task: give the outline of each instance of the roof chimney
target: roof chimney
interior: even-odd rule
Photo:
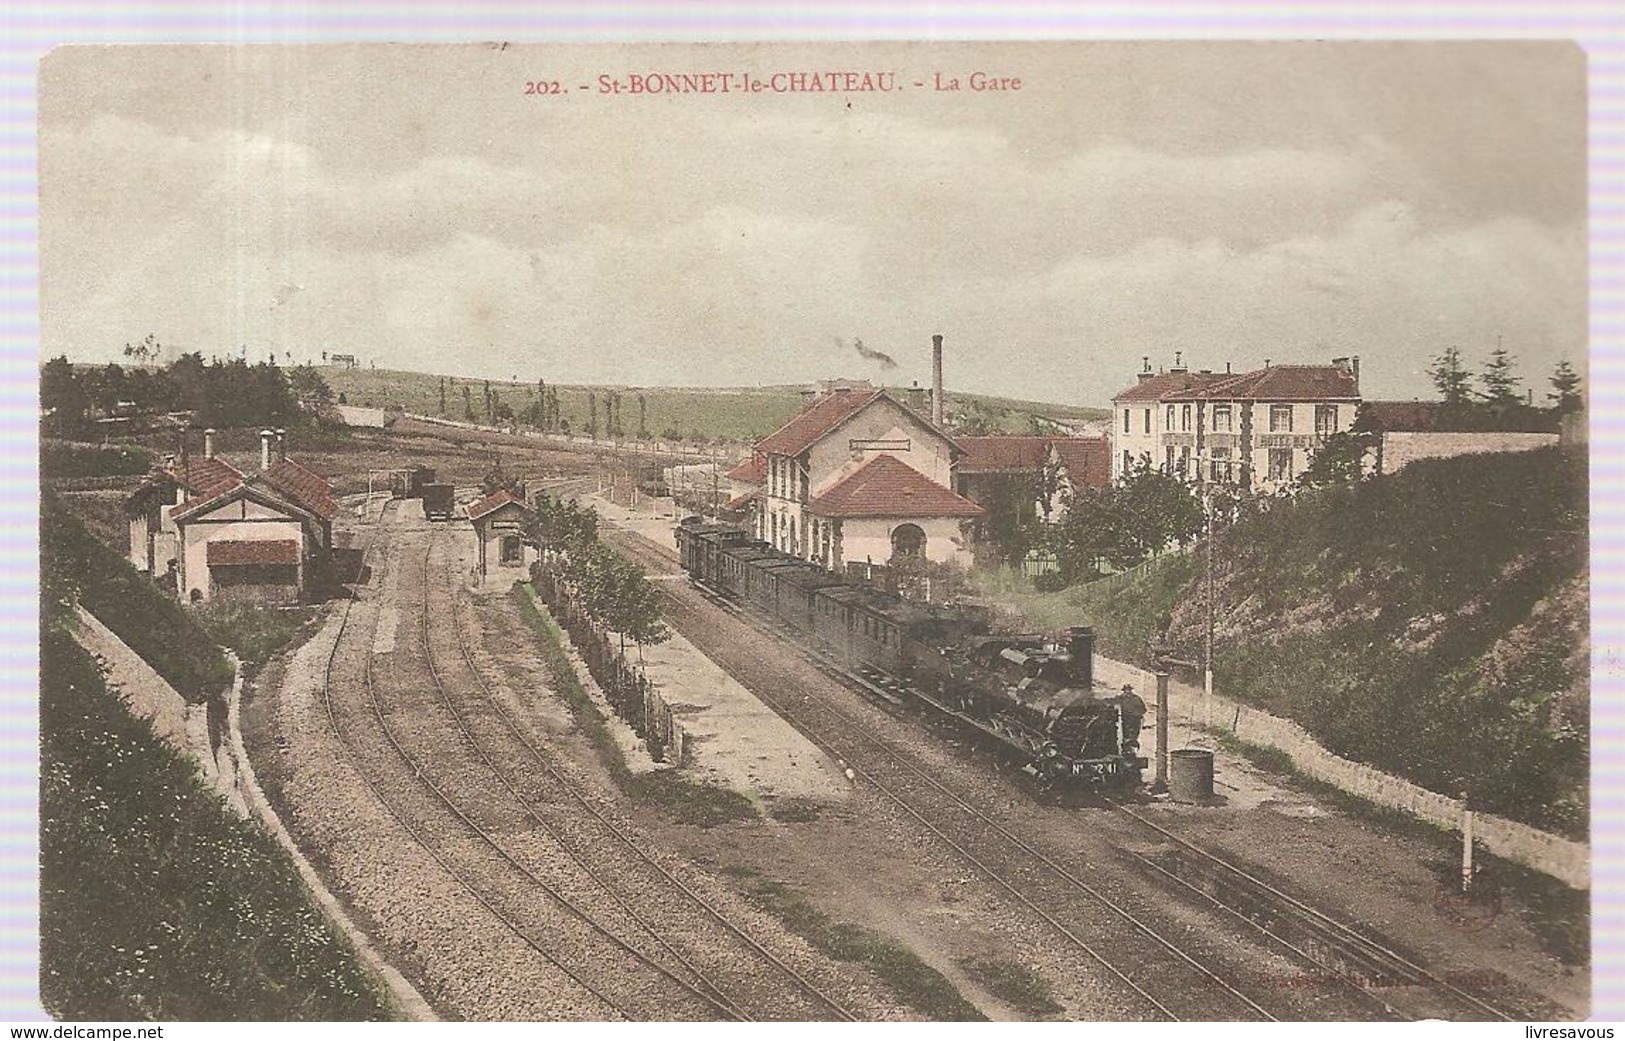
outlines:
[[[285,428],[278,428],[275,430],[276,444],[276,453],[278,461],[286,461],[286,432]]]
[[[1269,369],[1271,365],[1271,360],[1267,358],[1264,361],[1264,368]]]
[[[1169,374],[1183,374],[1188,372],[1188,368],[1182,364],[1182,351],[1175,351],[1175,362],[1173,366],[1168,369]]]
[[[932,414],[931,418],[934,426],[940,428],[944,425],[945,414],[943,384],[943,357],[942,348],[943,336],[935,333],[932,337],[933,353]]]
[[[206,428],[204,431],[204,458],[209,459],[214,458],[215,451],[214,438],[217,431],[213,428]]]
[[[1360,360],[1359,356],[1353,356],[1351,364],[1352,368],[1352,374],[1354,379],[1356,392],[1359,390],[1360,372]]]
[[[1142,356],[1142,373],[1149,374],[1152,372],[1149,356]]]
[[[1226,365],[1225,371],[1227,375],[1232,373],[1231,362],[1227,360]]]
[[[269,429],[262,429],[260,433],[261,447],[261,470],[268,470],[272,464],[272,441],[275,433]]]

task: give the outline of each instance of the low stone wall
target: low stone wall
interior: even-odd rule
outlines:
[[[1214,693],[1211,706],[1204,708],[1201,689],[1182,683],[1170,682],[1170,720],[1181,720],[1197,729],[1205,725],[1251,743],[1284,752],[1301,773],[1380,806],[1401,811],[1451,832],[1460,829],[1462,802],[1330,752],[1297,724]],[[1492,814],[1480,812],[1474,814],[1474,838],[1493,854],[1549,875],[1576,889],[1590,889],[1589,846]],[[1097,654],[1094,673],[1098,681],[1114,688],[1129,684],[1154,712],[1156,684],[1153,673]]]
[[[79,606],[77,639],[102,664],[110,687],[118,692],[134,714],[147,720],[160,740],[197,763],[206,782],[222,796],[227,806],[246,819],[257,819],[288,853],[313,899],[332,926],[348,939],[361,961],[386,985],[401,1012],[414,1021],[433,1021],[438,1019],[425,999],[386,961],[349,917],[297,846],[259,786],[238,726],[243,673],[234,656],[230,658],[237,672],[225,707],[223,731],[211,736],[206,705],[189,705],[153,668],[91,614]]]
[[[110,687],[118,693],[134,715],[147,721],[160,740],[197,761],[210,783],[215,783],[218,770],[210,743],[206,706],[189,704],[164,678],[89,611],[78,605],[76,635],[79,643],[102,664]]]
[[[1410,463],[1426,458],[1442,458],[1474,454],[1518,452],[1528,451],[1559,443],[1559,435],[1554,433],[1488,432],[1388,432],[1383,435],[1383,468],[1386,473],[1394,473]]]

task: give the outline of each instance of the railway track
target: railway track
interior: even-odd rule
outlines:
[[[1515,1016],[1453,981],[1440,977],[1413,959],[1354,926],[1331,917],[1255,875],[1247,869],[1184,838],[1115,798],[1109,804],[1167,844],[1158,854],[1133,854],[1149,871],[1200,902],[1208,903],[1266,936],[1321,972],[1320,980],[1355,989],[1396,1019],[1435,1019],[1512,1021],[1529,1017]]]
[[[470,650],[459,600],[451,583],[431,581],[432,549],[426,549],[422,565],[426,609],[421,618],[421,639],[442,703],[465,739],[507,790],[583,872],[591,876],[647,937],[685,969],[688,976],[741,1019],[856,1020],[858,1016],[736,923],[655,857],[621,825],[610,818],[523,729],[491,687]],[[428,626],[431,615],[444,624]]]
[[[451,779],[444,775],[450,756],[432,762],[408,750],[407,743],[426,734],[410,718],[433,694],[402,682],[384,696],[373,668],[374,651],[383,637],[383,611],[376,608],[373,629],[352,655],[339,654],[347,635],[355,635],[351,623],[356,601],[347,601],[337,637],[327,660],[323,698],[329,724],[368,788],[409,837],[495,921],[570,980],[590,1001],[594,1019],[738,1019],[726,1004],[628,941],[583,909],[562,885],[537,873],[549,858],[517,855],[511,848],[529,832],[523,812],[490,797],[488,784],[463,772]],[[381,515],[363,553],[363,563],[374,554],[384,519]],[[452,790],[478,805],[461,807]]]
[[[1171,1018],[1222,1017],[1226,1006],[1253,1018],[1278,1018],[1269,1007],[1283,1003],[1248,995],[1239,981],[1226,979],[1147,922],[1117,894],[1108,894],[999,824],[969,800],[929,775],[862,725],[826,703],[802,700],[858,743],[881,754],[882,759],[865,758],[865,779],[1069,940],[1077,944],[1158,1013]],[[1156,835],[1166,848],[1153,854],[1125,853],[1166,887],[1243,925],[1281,955],[1312,971],[1305,979],[1318,991],[1339,990],[1344,999],[1335,1013],[1315,1010],[1322,1018],[1385,1018],[1512,1019],[1505,1011],[1360,931],[1301,902],[1230,861],[1179,836],[1115,799],[1113,807]],[[1193,974],[1207,996],[1193,1009],[1148,994],[1139,981],[1152,974],[1141,971],[1131,974],[1104,963],[1098,946],[1073,933],[1072,929],[1030,901],[1032,872],[1023,870],[1023,857],[1112,913],[1161,952],[1161,967]],[[1000,869],[999,856],[965,848],[911,802],[921,791],[1013,849]],[[906,702],[894,679],[854,672],[825,654],[797,645],[803,657],[831,678],[895,705]],[[763,687],[741,676],[772,707],[832,755],[849,746],[808,728],[804,709],[761,694]],[[618,538],[623,548],[646,563],[668,571],[676,565],[668,553],[637,535]],[[752,627],[781,638],[790,635],[712,595],[709,599]],[[669,600],[693,619],[691,608],[670,588],[663,589]],[[1023,892],[1011,885],[1006,876],[1023,878]],[[1215,1007],[1210,997],[1216,994],[1230,1005]]]
[[[794,681],[770,663],[726,647],[726,639],[705,639],[705,622],[681,594],[663,583],[659,585],[672,606],[667,620],[695,642],[823,751],[845,764],[870,787],[942,843],[1133,998],[1122,1012],[1173,1020],[1232,1019],[1277,1019],[1275,1012],[1211,966],[1207,951],[1193,953],[1170,937],[1145,908],[1133,906],[1040,851],[959,794],[930,776],[856,720],[814,696],[794,697]],[[645,540],[618,539],[622,546],[644,562],[671,571],[673,562]],[[1080,895],[1088,908],[1108,914],[1081,914]],[[756,620],[736,614],[745,624],[756,625]],[[778,640],[781,634],[761,629]]]

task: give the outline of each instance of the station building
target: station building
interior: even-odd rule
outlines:
[[[953,490],[954,463],[965,452],[953,438],[881,389],[842,381],[811,400],[799,413],[754,446],[763,466],[760,510],[755,527],[760,537],[782,551],[838,571],[854,563],[886,564],[899,557],[971,565],[971,522],[985,513],[982,507]]]

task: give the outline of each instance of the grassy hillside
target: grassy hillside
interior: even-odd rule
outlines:
[[[753,440],[773,431],[802,406],[801,388],[792,385],[751,388],[615,388],[621,395],[622,425],[629,437],[637,434],[639,393],[646,398],[646,428],[654,438],[673,432],[683,439]],[[335,395],[343,394],[348,404],[376,407],[397,406],[416,413],[440,416],[440,376],[394,370],[326,367],[319,370]],[[1102,419],[1108,414],[1100,409],[1036,403],[950,392],[953,400],[966,402],[1006,432],[1027,432],[1032,414],[1071,424]],[[577,433],[587,430],[590,391],[597,388],[600,430],[604,423],[603,388],[559,385],[561,415]],[[447,377],[445,416],[465,419],[464,386],[476,413],[482,414],[484,381]],[[535,384],[490,381],[500,401],[523,415],[537,390]]]
[[[40,800],[40,995],[47,1010],[59,1018],[82,1020],[339,1020],[389,1018],[391,1011],[342,938],[332,931],[311,902],[291,862],[268,835],[228,811],[199,778],[196,765],[167,746],[108,688],[98,665],[71,637],[75,599],[87,605],[187,698],[198,701],[218,694],[232,678],[231,666],[192,614],[164,596],[47,495],[41,519]]]
[[[45,1008],[57,1017],[75,1020],[335,1020],[391,1018],[390,1010],[342,938],[332,931],[311,903],[293,866],[272,839],[228,811],[198,779],[195,766],[164,745],[107,689],[95,662],[57,625],[46,624],[41,645],[41,793],[40,995]]]
[[[131,647],[190,702],[201,702],[224,692],[233,680],[233,668],[188,610],[158,590],[149,577],[141,573],[93,535],[60,503],[48,495],[42,502],[40,539],[43,603],[60,608],[78,601]]]
[[[1216,541],[1214,553],[1215,674],[1220,690],[1298,721],[1330,749],[1451,795],[1467,789],[1483,809],[1583,838],[1587,828],[1589,658],[1586,459],[1554,448],[1536,452],[1425,461],[1360,485],[1304,494],[1240,521]],[[1155,567],[1143,580],[1118,589],[1084,587],[1056,594],[1016,597],[1050,624],[1083,621],[1100,626],[1104,650],[1148,663],[1147,645],[1163,628],[1183,659],[1198,658],[1207,621],[1203,553]]]

